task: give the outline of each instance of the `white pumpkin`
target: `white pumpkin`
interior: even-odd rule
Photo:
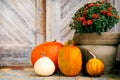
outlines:
[[[36,63],[34,65],[34,70],[37,75],[44,76],[48,76],[53,74],[55,70],[55,66],[53,62],[51,61],[53,60],[49,60],[51,59],[45,56],[44,56],[42,57],[36,61]]]

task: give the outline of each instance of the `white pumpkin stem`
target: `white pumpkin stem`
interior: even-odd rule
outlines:
[[[56,39],[52,42],[56,42],[57,40]]]
[[[43,52],[40,52],[41,55],[45,56],[47,55]]]
[[[96,58],[96,57],[93,53],[92,51],[88,50],[88,52],[94,57],[92,58]]]

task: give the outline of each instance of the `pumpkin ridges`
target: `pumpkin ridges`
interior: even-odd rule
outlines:
[[[89,60],[86,65],[86,69],[87,73],[91,75],[92,76],[100,76],[98,75],[102,74],[103,70],[104,70],[104,66],[103,62],[96,58],[93,58]]]
[[[86,68],[88,73],[91,73],[91,75],[94,75],[93,71],[94,71],[92,67],[88,67],[92,65],[93,65],[92,60],[91,58],[88,62],[90,64],[86,64]]]
[[[69,64],[70,56],[68,53],[69,53],[69,51],[65,49],[68,47],[64,46],[60,51],[62,52],[58,53],[62,55],[60,56],[63,56],[62,53],[67,52],[67,53],[63,55],[65,56],[61,58],[62,62],[59,60],[59,56],[58,58],[58,62],[61,64],[63,64],[63,66],[59,65],[59,68],[63,69],[62,70],[62,71],[60,72],[65,73],[64,70],[65,72],[64,67],[64,66],[67,67],[66,71],[69,72],[70,71],[69,67],[70,66],[65,64]],[[64,50],[64,51],[63,52],[63,50]],[[67,74],[68,74],[68,73],[67,72]]]
[[[81,72],[81,67],[82,63],[81,54],[80,56],[81,53],[79,49],[79,48],[72,46],[64,46],[60,51],[58,55],[58,65],[60,69],[61,72],[65,75],[69,76],[73,76],[79,74],[80,70]],[[80,55],[75,55],[78,54]]]
[[[98,69],[100,74],[103,73],[103,72],[100,71],[100,70],[104,71],[104,63],[101,61],[98,62],[102,64],[103,65],[99,66],[99,69]],[[100,72],[101,72],[101,73],[100,73]]]
[[[94,60],[94,67],[93,66],[94,71],[94,75],[98,75],[97,74],[99,70],[97,69],[98,67],[98,65],[95,65],[96,64],[98,63],[95,61],[95,58]]]
[[[96,75],[100,73],[101,75],[100,69],[99,71],[100,66],[98,65],[100,64],[96,65],[97,66],[96,70],[96,74],[94,75],[98,76]],[[97,64],[97,62],[95,63]],[[99,61],[99,60],[98,59],[98,61]],[[97,68],[98,68],[98,69],[97,69]]]
[[[75,65],[73,64],[74,62],[78,63],[78,59],[77,61],[75,56],[83,56],[81,54],[77,55],[79,54],[73,54],[75,55],[71,55],[70,57],[74,57],[74,61],[70,64]],[[73,74],[79,74],[80,70],[81,71],[78,67],[74,69],[79,71],[77,72],[79,73],[74,72]],[[78,65],[81,66],[82,66],[82,62],[81,58],[79,61],[81,64]],[[70,50],[72,53],[76,53],[76,51]],[[79,48],[75,47],[76,46],[70,48],[75,48],[76,49],[77,48],[79,51]]]

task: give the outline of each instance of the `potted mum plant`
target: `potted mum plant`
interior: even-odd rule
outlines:
[[[104,73],[109,73],[113,67],[115,59],[117,48],[116,44],[120,43],[120,33],[110,32],[108,31],[116,25],[119,21],[118,11],[109,3],[97,1],[98,2],[88,3],[86,4],[77,11],[72,18],[70,25],[71,29],[75,29],[75,34],[73,39],[74,39],[76,45],[77,45],[81,48],[83,48],[91,50],[97,57],[103,61],[105,65],[105,69]],[[89,55],[85,52],[87,51],[83,51],[85,58]]]
[[[97,32],[99,35],[101,32],[105,32],[107,31],[113,27],[114,27],[115,24],[118,23],[119,19],[118,13],[116,9],[109,3],[101,2],[97,1],[96,3],[90,3],[86,4],[77,11],[73,17],[71,22],[70,26],[72,29],[76,29],[76,33],[90,33]]]

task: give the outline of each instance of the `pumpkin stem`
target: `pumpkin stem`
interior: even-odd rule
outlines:
[[[47,55],[43,52],[40,52],[41,55],[45,56]]]
[[[73,40],[69,40],[69,38],[67,42],[65,42],[64,46],[70,45],[74,45],[74,41]]]
[[[72,40],[68,40],[68,45],[73,45],[73,44]]]
[[[96,57],[93,53],[92,51],[88,50],[88,52],[94,57],[92,58],[96,58]]]

